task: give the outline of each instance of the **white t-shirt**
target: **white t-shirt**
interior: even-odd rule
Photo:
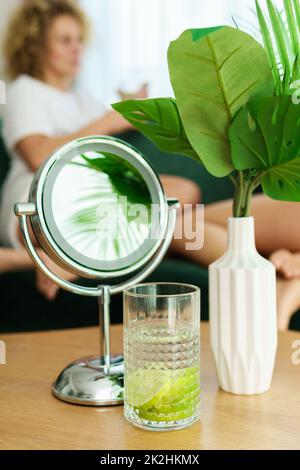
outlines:
[[[93,99],[85,92],[75,87],[69,92],[62,91],[41,81],[26,75],[22,75],[8,86],[7,95],[7,103],[4,110],[4,117],[3,138],[12,159],[11,168],[2,190],[0,210],[0,240],[3,245],[19,248],[20,244],[16,235],[17,219],[14,213],[14,206],[16,202],[28,202],[29,191],[33,177],[32,173],[15,149],[16,145],[24,138],[33,135],[44,135],[48,137],[61,137],[76,132],[104,114],[106,110],[104,106]]]

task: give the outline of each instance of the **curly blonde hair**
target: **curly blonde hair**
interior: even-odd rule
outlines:
[[[6,37],[4,43],[4,54],[6,61],[6,68],[8,76],[13,80],[22,74],[27,74],[35,78],[41,78],[42,61],[47,39],[47,33],[54,19],[59,16],[66,15],[73,17],[81,25],[83,33],[83,39],[86,40],[88,35],[88,21],[83,11],[72,0],[27,0],[15,13],[9,25]]]

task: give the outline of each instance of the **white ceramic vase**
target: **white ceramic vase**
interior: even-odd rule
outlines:
[[[262,394],[270,389],[274,366],[277,347],[276,283],[276,272],[274,266],[257,252],[255,242],[254,219],[250,218],[230,218],[228,222],[228,249],[224,256],[209,267],[209,289],[211,345],[221,388],[227,392],[243,395]]]

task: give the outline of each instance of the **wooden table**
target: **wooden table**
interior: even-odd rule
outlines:
[[[125,450],[140,449],[144,450],[241,449],[300,449],[300,366],[292,365],[292,343],[296,340],[300,340],[300,333],[288,332],[280,335],[276,369],[271,391],[265,395],[249,397],[233,396],[219,390],[209,346],[209,330],[207,324],[202,324],[202,380],[203,386],[202,411],[202,421],[187,429],[181,431],[164,433],[153,433],[137,429],[126,422],[123,416],[123,407],[91,408],[67,404],[56,399],[51,393],[51,384],[58,374],[68,363],[77,358],[96,353],[98,341],[98,330],[94,328],[38,333],[6,335],[0,338],[6,342],[7,354],[7,366],[0,365],[0,449],[89,449],[108,450],[112,449]],[[120,353],[122,346],[122,326],[112,326],[112,349],[114,353]]]

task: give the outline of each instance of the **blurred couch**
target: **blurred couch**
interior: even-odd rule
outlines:
[[[97,303],[96,299],[76,296],[67,292],[60,291],[55,301],[49,302],[35,290],[35,276],[33,271],[23,271],[0,275],[0,332],[31,331],[90,326],[96,325],[98,321]],[[233,186],[228,178],[216,179],[207,173],[196,161],[179,155],[169,155],[161,152],[147,139],[137,132],[131,132],[117,136],[142,151],[159,174],[166,174],[177,175],[192,179],[201,187],[203,198],[203,203],[208,204],[233,197]],[[176,282],[196,285],[201,288],[201,312],[202,320],[208,320],[208,269],[197,264],[175,257],[167,257],[158,268],[145,282]],[[112,297],[111,316],[112,323],[122,323],[122,295]],[[9,167],[9,159],[1,138],[0,141],[0,189]],[[300,313],[292,319],[291,328],[300,330]],[[80,280],[84,284],[91,285],[91,281]]]

